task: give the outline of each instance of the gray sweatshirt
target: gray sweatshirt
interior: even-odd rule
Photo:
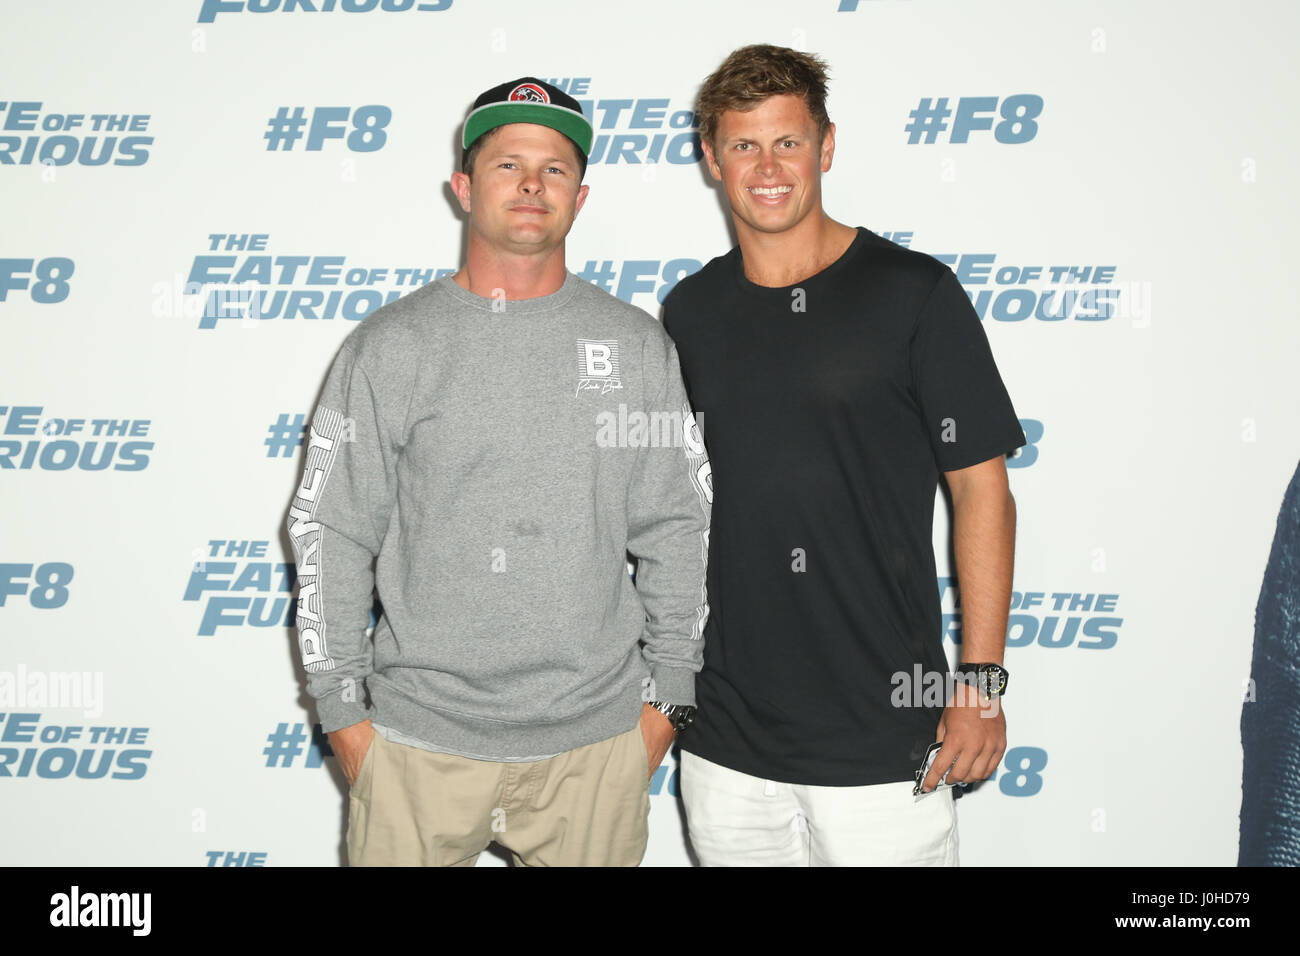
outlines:
[[[707,460],[686,400],[675,349],[657,321],[570,273],[556,294],[529,300],[482,299],[444,277],[374,311],[347,336],[333,365],[311,422],[302,479],[289,512],[288,529],[297,562],[299,650],[325,733],[366,720],[440,749],[502,761],[564,752],[635,728],[644,699],[694,705],[694,676],[702,664],[708,522],[712,493]],[[375,589],[383,610],[370,641],[365,635]],[[635,586],[626,571],[629,553],[636,562]]]

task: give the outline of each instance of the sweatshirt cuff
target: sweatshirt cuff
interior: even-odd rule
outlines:
[[[651,682],[646,700],[672,704],[695,706],[695,670],[683,667],[673,667],[661,664],[651,665]]]
[[[366,706],[362,700],[345,701],[341,691],[317,699],[317,711],[323,733],[328,733],[357,724],[373,716],[373,709]]]

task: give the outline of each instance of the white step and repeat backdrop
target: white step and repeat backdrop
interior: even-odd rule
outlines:
[[[1284,1],[1209,8],[1174,2],[823,0],[629,4],[503,0],[89,0],[4,5],[0,85],[0,775],[2,864],[335,865],[342,861],[346,794],[302,688],[291,621],[293,565],[282,523],[301,467],[300,433],[338,344],[372,309],[457,267],[465,228],[447,185],[462,119],[479,90],[527,73],[557,81],[586,105],[597,129],[588,200],[567,245],[570,269],[653,314],[672,283],[731,245],[725,206],[698,160],[691,105],[700,80],[735,46],[767,41],[820,53],[830,61],[837,155],[824,187],[828,211],[948,261],[975,301],[1031,445],[1009,464],[1020,520],[1009,644],[1009,750],[997,777],[958,802],[964,864],[1235,864],[1241,791],[1240,715],[1249,686],[1254,610],[1283,493],[1300,456],[1293,229],[1296,203],[1293,47],[1300,11]],[[654,780],[648,864],[687,864],[673,756]],[[262,319],[240,318],[247,290],[262,292]],[[946,628],[956,621],[955,594],[940,578]],[[935,537],[946,576],[947,522],[941,507]]]

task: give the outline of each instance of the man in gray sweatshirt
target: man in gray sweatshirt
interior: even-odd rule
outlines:
[[[581,184],[593,132],[576,101],[551,85],[527,76],[484,92],[464,125],[462,170],[450,182],[469,220],[466,262],[457,274],[437,280],[370,314],[344,340],[312,419],[303,474],[287,520],[298,571],[297,629],[308,688],[350,786],[348,848],[351,865],[471,865],[494,839],[527,865],[637,865],[646,849],[649,777],[693,714],[707,608],[704,586],[711,489],[708,461],[685,396],[674,346],[656,320],[567,271],[563,243],[589,188]],[[371,640],[366,634],[375,589],[383,607]]]

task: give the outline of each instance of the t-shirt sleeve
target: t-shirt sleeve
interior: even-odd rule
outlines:
[[[683,324],[680,320],[682,313],[679,307],[680,297],[676,295],[678,291],[675,287],[664,302],[661,324],[673,343],[675,348],[680,344],[687,331]],[[688,402],[694,407],[694,402],[686,362],[682,361],[679,369]]]
[[[675,287],[664,300],[662,304],[661,323],[664,329],[672,336],[672,328],[675,324],[676,318],[674,294],[677,291]]]
[[[993,357],[983,326],[955,275],[946,267],[920,310],[911,343],[910,355],[912,383],[939,470],[944,472],[968,467],[1015,450],[1025,444],[1025,437]]]

